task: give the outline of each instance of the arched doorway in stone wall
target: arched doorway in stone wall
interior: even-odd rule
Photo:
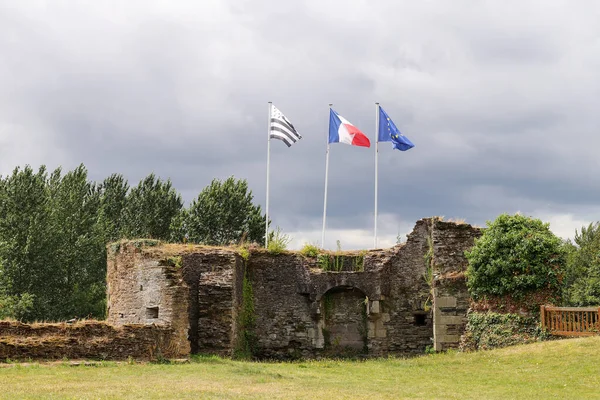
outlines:
[[[368,320],[367,309],[368,298],[361,290],[350,286],[338,286],[328,290],[320,299],[320,316],[319,327],[321,331],[324,351],[333,355],[354,355],[367,353]]]

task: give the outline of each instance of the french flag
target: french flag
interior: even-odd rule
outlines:
[[[329,143],[343,143],[355,146],[370,147],[370,142],[367,136],[363,134],[360,130],[353,125],[347,120],[341,116],[332,109],[330,109],[329,139]]]

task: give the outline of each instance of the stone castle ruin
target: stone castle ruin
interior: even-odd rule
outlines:
[[[108,323],[116,327],[131,324],[168,326],[171,332],[170,344],[177,354],[204,353],[232,355],[241,350],[250,351],[254,357],[281,359],[307,357],[353,355],[379,356],[422,354],[430,345],[437,351],[457,347],[465,325],[469,299],[465,283],[466,259],[463,252],[472,246],[480,231],[470,225],[443,221],[437,217],[419,220],[405,242],[390,249],[340,253],[317,257],[306,257],[297,252],[271,254],[263,249],[251,249],[247,252],[234,248],[219,248],[190,245],[161,244],[153,241],[129,241],[109,245],[107,280],[108,284]]]

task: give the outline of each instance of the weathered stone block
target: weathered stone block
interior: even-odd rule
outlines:
[[[457,306],[457,301],[456,297],[437,297],[435,300],[435,306],[438,308],[452,308]]]
[[[375,300],[371,302],[370,311],[371,314],[379,314],[380,312],[380,306],[379,301]]]
[[[441,315],[438,320],[439,324],[442,325],[458,325],[462,324],[466,321],[466,317],[461,315],[455,316],[449,316]]]

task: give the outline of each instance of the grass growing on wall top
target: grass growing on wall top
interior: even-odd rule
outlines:
[[[279,363],[234,361],[211,356],[195,357],[190,364],[160,364],[102,363],[93,367],[72,367],[60,362],[49,366],[4,364],[4,368],[0,367],[0,399],[43,398],[109,398],[246,399],[495,399],[598,398],[599,378],[597,360],[600,356],[600,337],[582,339],[561,340],[475,353],[453,353],[429,355],[411,359],[385,359],[356,362],[331,360]]]

